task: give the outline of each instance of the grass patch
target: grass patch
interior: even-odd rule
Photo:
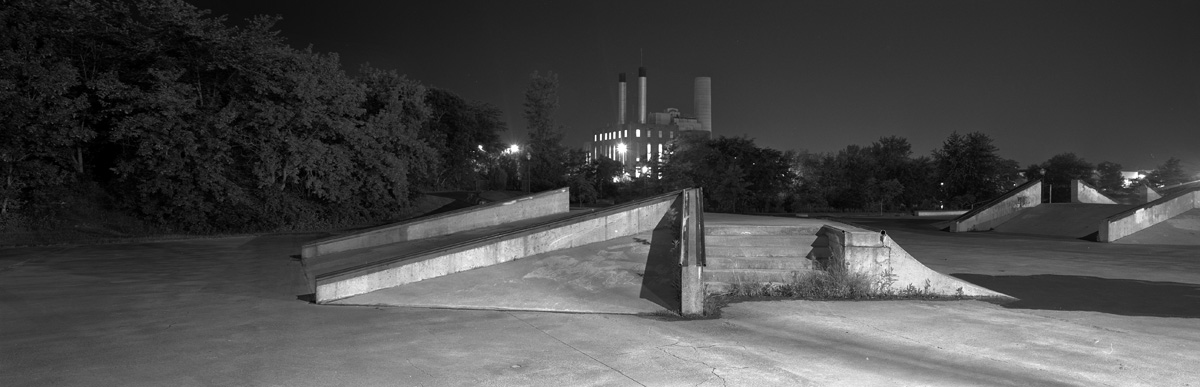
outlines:
[[[878,275],[852,272],[839,265],[830,265],[829,270],[815,270],[803,273],[787,283],[733,283],[726,292],[706,295],[705,304],[705,315],[719,316],[721,308],[733,302],[776,300],[812,300],[816,301],[845,300],[960,300],[972,298],[963,295],[961,287],[955,295],[947,295],[934,292],[928,281],[921,287],[911,285],[901,288],[894,288],[895,276],[890,269]]]

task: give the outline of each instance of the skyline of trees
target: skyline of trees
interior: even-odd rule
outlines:
[[[344,72],[339,56],[288,46],[274,29],[275,17],[256,17],[241,27],[228,26],[223,19],[179,1],[18,1],[0,11],[0,227],[17,213],[27,218],[52,217],[66,208],[93,202],[165,227],[196,232],[273,229],[318,224],[346,224],[387,220],[405,211],[424,192],[434,190],[519,189],[517,176],[528,180],[533,191],[569,186],[577,203],[649,194],[691,186],[705,187],[711,208],[727,211],[765,212],[815,208],[896,210],[937,206],[968,207],[1014,187],[1019,176],[1016,162],[1002,158],[986,133],[953,134],[931,155],[914,155],[906,138],[886,136],[867,146],[851,145],[836,152],[816,154],[759,147],[748,137],[693,139],[671,149],[671,155],[643,166],[659,172],[618,183],[622,165],[602,158],[589,161],[585,152],[561,145],[564,129],[553,117],[559,105],[559,74],[532,72],[523,111],[529,131],[522,155],[503,156],[504,113],[492,105],[463,98],[452,91],[428,87],[395,71],[362,65],[353,73]],[[1068,152],[1045,162],[1048,180],[1082,176],[1086,161]],[[1148,184],[1167,185],[1188,179],[1178,159],[1170,158],[1145,180]],[[1103,164],[1102,186],[1112,188],[1114,163]]]

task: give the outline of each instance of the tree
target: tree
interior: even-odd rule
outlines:
[[[1068,152],[1056,155],[1041,164],[1038,169],[1045,169],[1044,183],[1060,188],[1053,191],[1051,199],[1055,202],[1068,202],[1070,198],[1070,180],[1080,180],[1093,185],[1096,181],[1094,175],[1094,166],[1073,153]],[[1051,190],[1048,185],[1045,190]]]
[[[1103,191],[1110,192],[1116,192],[1124,189],[1124,179],[1121,171],[1123,167],[1119,164],[1107,161],[1101,161],[1096,167],[1098,175],[1096,187]]]
[[[30,1],[15,1],[0,12],[0,218],[28,201],[31,190],[50,189],[75,180],[83,173],[81,147],[97,135],[80,120],[88,101],[77,91],[83,86],[78,67],[56,52],[60,45],[71,40],[70,34],[61,32],[75,15],[62,7],[46,6]]]
[[[560,187],[563,185],[566,172],[563,162],[565,155],[565,148],[561,145],[562,133],[555,121],[554,115],[559,105],[557,90],[559,85],[557,74],[551,72],[541,75],[535,71],[531,76],[531,81],[525,95],[524,112],[529,134],[529,143],[525,151],[531,153],[530,170],[531,189],[538,191]]]
[[[1146,180],[1152,187],[1161,187],[1175,185],[1183,183],[1187,181],[1187,177],[1182,168],[1180,160],[1174,157],[1171,157],[1146,176]]]
[[[490,171],[489,154],[495,154],[503,149],[498,133],[508,129],[501,119],[501,111],[495,107],[485,103],[468,101],[448,90],[433,88],[428,90],[425,100],[431,111],[431,117],[422,128],[421,137],[432,147],[437,150],[440,156],[440,170],[436,173],[434,185],[441,187],[465,188],[474,189],[476,185],[475,180]]]
[[[336,222],[386,218],[409,206],[419,186],[432,185],[441,157],[419,132],[429,116],[424,87],[392,72],[365,68],[360,78],[346,76],[337,56],[288,47],[273,26],[277,18],[257,17],[241,28],[225,26],[224,21],[181,1],[90,2],[14,0],[0,11],[0,213],[32,198],[64,198],[32,192],[64,188],[72,182],[96,182],[116,204],[155,223],[198,231],[269,228],[322,220]],[[484,109],[474,116],[495,114]]]
[[[992,139],[985,134],[978,132],[970,133],[964,136],[954,132],[944,142],[942,148],[933,151],[933,157],[938,173],[939,184],[944,184],[946,194],[953,206],[968,207],[980,201],[995,197],[1007,189],[1008,176],[1016,175],[1016,165],[1001,158],[996,153],[998,148],[992,145]]]

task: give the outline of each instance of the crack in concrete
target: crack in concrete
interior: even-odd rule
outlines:
[[[646,385],[602,361],[582,351],[575,347],[552,335],[538,327],[518,317],[511,313],[506,313],[510,316],[528,325],[538,331],[551,338],[585,356],[619,374],[643,387]]]
[[[706,367],[710,368],[710,373],[722,382],[722,386],[728,386],[727,381],[724,377],[717,373],[718,368],[700,360],[686,359],[672,353],[665,348],[670,347],[677,346],[685,348],[689,348],[695,351],[701,349],[705,349],[719,347],[716,345],[700,346],[700,347],[689,345],[680,345],[681,341],[677,341],[670,344],[655,347],[660,351],[682,361],[702,364]],[[706,380],[696,384],[696,386],[703,385],[714,378],[708,378]],[[745,367],[734,367],[737,368],[747,368]]]
[[[427,376],[431,378],[436,380],[438,378],[421,367],[417,366],[411,359],[406,359],[406,360],[410,366],[420,371]]]

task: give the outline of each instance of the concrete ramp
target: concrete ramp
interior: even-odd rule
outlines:
[[[603,209],[575,213],[527,211],[509,213],[502,219],[475,213],[492,207],[466,208],[453,222],[435,218],[432,225],[417,222],[400,227],[391,225],[385,229],[442,229],[446,227],[461,230],[447,233],[443,231],[416,239],[380,238],[378,230],[321,241],[304,247],[303,263],[312,283],[316,303],[326,303],[379,290],[556,251],[629,236],[653,230],[666,219],[669,211],[680,206],[681,192],[674,192]],[[479,219],[493,224],[485,227],[462,224]],[[561,205],[566,206],[566,189],[552,196],[561,199]],[[386,231],[384,235],[404,235],[405,232]]]
[[[660,230],[657,239],[654,231],[536,255],[516,260],[353,296],[330,302],[339,305],[377,305],[438,308],[543,311],[583,313],[639,314],[673,313],[679,310],[677,289],[670,287],[679,280],[668,273],[646,269],[652,251],[669,250],[672,243]]]
[[[878,279],[877,285],[883,290],[902,291],[912,289],[938,295],[951,296],[977,297],[1004,300],[1011,300],[1015,298],[930,269],[907,252],[883,230],[875,230],[856,225],[832,223],[823,227],[818,233],[817,244],[826,244],[829,248],[830,259],[844,264],[852,272],[867,274]]]
[[[1072,203],[1045,203],[1038,206],[1024,209],[1005,222],[993,228],[993,231],[1008,233],[1065,237],[1081,239],[1095,240],[1101,223],[1105,218],[1137,206],[1112,204]]]
[[[1200,245],[1200,209],[1193,209],[1119,239],[1115,240],[1114,243],[1131,244],[1191,245]]]

